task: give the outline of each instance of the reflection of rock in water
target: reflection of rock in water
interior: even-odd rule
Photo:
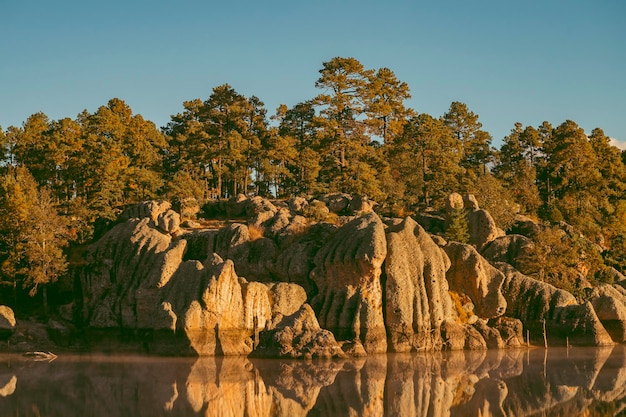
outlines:
[[[8,397],[14,393],[17,385],[17,378],[15,375],[11,375],[8,379],[6,376],[0,376],[0,397]]]
[[[607,403],[613,403],[615,406],[615,412],[623,412],[626,408],[626,345],[619,345],[614,348],[597,377],[592,388],[593,398],[600,402]]]
[[[120,358],[92,357],[88,361],[82,358],[60,358],[51,364],[27,362],[19,359],[0,364],[0,409],[3,415],[31,415],[35,409],[42,415],[87,415],[95,417],[138,416],[235,416],[246,417],[352,416],[480,416],[591,415],[615,415],[626,410],[626,346],[617,346],[613,349],[549,349],[545,358],[543,349],[527,350],[468,351],[380,355],[353,360],[300,361],[210,357],[198,359]]]
[[[370,355],[365,359],[347,362],[344,371],[338,374],[333,384],[320,390],[317,403],[311,411],[311,415],[318,416],[334,415],[357,416],[384,416],[384,406],[383,401],[384,397],[387,362],[387,355]]]

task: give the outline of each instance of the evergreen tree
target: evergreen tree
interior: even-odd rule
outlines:
[[[448,240],[467,244],[469,241],[469,231],[467,213],[463,207],[453,207],[448,214],[448,222],[445,234],[445,238]]]
[[[402,134],[392,143],[386,144],[387,153],[392,165],[392,170],[395,180],[403,184],[405,201],[409,204],[419,202],[422,207],[442,207],[445,197],[458,188],[458,180],[464,171],[460,166],[461,154],[461,144],[441,118],[436,119],[427,114],[420,114],[409,119],[405,126]]]
[[[488,132],[482,130],[482,125],[478,120],[478,115],[470,111],[466,104],[454,101],[451,105],[448,111],[444,116],[444,121],[462,145],[462,153],[461,166],[466,169],[466,180],[473,181],[480,175],[486,173],[487,169],[487,165],[491,160],[493,152],[490,146],[492,139]]]
[[[533,144],[529,145],[525,138],[532,138],[532,134],[533,128],[529,128],[523,129],[521,123],[516,123],[510,134],[504,138],[502,146],[496,156],[496,163],[493,169],[494,176],[503,182],[505,186],[511,193],[514,199],[521,207],[523,212],[530,214],[536,214],[537,210],[540,206],[541,202],[538,189],[536,185],[536,169],[532,162],[536,154],[536,150]]]

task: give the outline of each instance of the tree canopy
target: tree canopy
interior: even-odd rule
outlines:
[[[151,198],[194,198],[200,202],[244,194],[281,198],[315,196],[336,191],[366,195],[379,203],[378,209],[388,216],[442,208],[449,192],[475,192],[505,229],[516,212],[553,225],[561,220],[579,229],[586,239],[602,248],[607,265],[626,271],[626,157],[598,127],[588,134],[571,119],[554,126],[546,121],[536,127],[516,123],[497,149],[492,146],[492,137],[483,127],[478,115],[465,103],[454,101],[444,115],[430,115],[404,105],[411,96],[410,88],[388,68],[367,68],[353,57],[336,57],[322,63],[317,80],[311,80],[319,93],[291,106],[281,105],[270,115],[259,97],[247,97],[227,83],[214,87],[206,98],[190,98],[162,129],[115,97],[92,113],[86,110],[75,116],[52,120],[42,112],[33,113],[22,125],[0,129],[1,208],[6,220],[1,239],[2,282],[17,282],[35,291],[65,271],[62,249],[68,240],[75,245],[91,240],[99,223],[112,221],[125,206]],[[559,240],[557,232],[545,239]],[[546,271],[535,268],[537,274],[550,275]],[[49,219],[45,229],[39,222]]]

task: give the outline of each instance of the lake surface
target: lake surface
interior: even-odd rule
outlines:
[[[359,360],[319,361],[298,361],[234,358],[163,358],[132,356],[62,356],[51,362],[38,362],[18,356],[0,356],[0,417],[69,416],[99,417],[166,416],[407,416],[605,416],[626,415],[626,346],[620,345],[612,348],[531,349],[501,351],[378,355]]]

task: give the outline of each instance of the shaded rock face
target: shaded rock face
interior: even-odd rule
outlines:
[[[514,217],[514,222],[510,228],[510,233],[515,234],[522,235],[529,238],[532,238],[536,235],[541,232],[542,229],[541,225],[529,217],[518,214]]]
[[[474,304],[476,313],[479,317],[488,318],[493,318],[501,316],[506,312],[507,302],[502,293],[503,274],[486,261],[472,246],[454,242],[448,242],[444,249],[452,264],[446,275],[450,288],[454,291],[468,295]]]
[[[548,342],[561,344],[567,338],[571,344],[600,346],[613,344],[612,340],[600,321],[591,303],[578,304],[574,296],[566,291],[556,288],[549,284],[533,279],[522,274],[509,265],[504,263],[495,264],[506,276],[501,290],[507,301],[507,315],[521,320],[530,332],[531,339],[542,344],[543,325],[545,320],[546,331]]]
[[[311,272],[315,266],[315,256],[320,248],[330,240],[337,230],[336,226],[326,223],[318,223],[308,228],[306,232],[293,241],[283,249],[279,250],[270,271],[272,275],[278,277],[283,281],[295,283],[303,287],[310,299],[317,294],[318,290],[314,282],[310,277]]]
[[[480,250],[487,244],[499,237],[504,236],[504,232],[498,228],[492,216],[488,211],[481,209],[476,209],[474,210],[469,210],[467,214],[470,238],[470,243],[476,246]]]
[[[367,353],[381,353],[387,350],[386,334],[383,316],[383,291],[380,278],[382,271],[382,265],[387,253],[387,248],[383,223],[374,212],[356,218],[340,228],[331,240],[321,247],[315,257],[315,267],[310,274],[320,292],[311,301],[321,326],[332,331],[338,341],[352,341],[362,345]]]
[[[268,281],[270,274],[270,270],[277,252],[276,244],[270,239],[264,237],[252,238],[249,227],[241,223],[233,223],[219,230],[212,230],[183,236],[188,242],[188,249],[185,254],[186,261],[192,259],[202,261],[213,253],[218,254],[221,258],[233,260],[238,274],[255,280]]]
[[[309,359],[314,358],[330,358],[345,357],[344,353],[331,332],[320,327],[314,312],[308,304],[304,304],[298,311],[282,319],[275,328],[267,330],[261,334],[261,342],[254,354],[265,357],[284,357]]]
[[[485,341],[488,348],[491,349],[517,348],[525,345],[523,330],[523,326],[520,320],[507,317],[500,317],[488,323],[486,320],[478,320],[474,325],[477,331],[481,334]]]
[[[610,335],[615,342],[620,343],[626,342],[626,290],[618,286],[613,286],[606,284],[602,284],[593,289],[588,298],[592,305],[599,319]]]
[[[481,254],[483,256],[491,262],[505,262],[517,268],[518,266],[518,259],[528,254],[533,246],[533,242],[527,237],[520,235],[508,235],[499,237],[489,243],[482,249]]]
[[[387,257],[385,261],[386,293],[385,319],[390,350],[397,352],[438,349],[442,348],[441,326],[444,321],[454,321],[455,317],[446,279],[446,272],[450,266],[450,261],[444,251],[436,245],[422,227],[409,217],[400,223],[389,227],[386,232],[387,248]]]
[[[16,323],[13,310],[9,306],[0,305],[0,340],[9,338],[15,329]]]

